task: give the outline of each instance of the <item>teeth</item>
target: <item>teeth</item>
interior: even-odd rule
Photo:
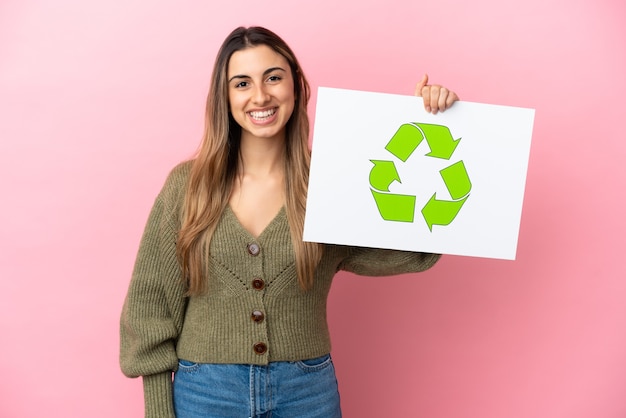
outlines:
[[[272,109],[268,110],[259,112],[249,112],[250,116],[255,119],[265,119],[271,116],[275,113],[276,109]]]

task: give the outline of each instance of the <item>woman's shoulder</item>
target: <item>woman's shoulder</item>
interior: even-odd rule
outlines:
[[[185,187],[187,183],[190,173],[193,162],[193,160],[189,160],[177,164],[174,168],[170,170],[165,181],[164,190],[173,189],[177,190]]]
[[[187,184],[193,160],[178,163],[168,174],[159,196],[161,199],[170,204],[178,204],[186,192]]]
[[[180,182],[180,181],[185,182],[189,176],[193,162],[195,160],[188,160],[182,162],[178,164],[169,172],[168,176],[167,181],[171,181]]]

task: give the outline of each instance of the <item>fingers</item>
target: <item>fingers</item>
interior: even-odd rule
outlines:
[[[451,107],[453,103],[459,100],[458,96],[456,94],[445,87],[438,85],[427,85],[428,77],[425,75],[416,87],[416,95],[423,98],[424,107],[426,111],[433,114],[437,114],[438,112],[442,112]]]
[[[444,111],[447,107],[446,103],[449,96],[450,96],[450,92],[444,87],[442,87],[440,91],[440,93],[437,104],[438,104],[438,108],[442,111]]]
[[[459,98],[455,92],[450,92],[450,93],[447,98],[445,103],[446,105],[446,109],[450,107],[455,102],[459,100]]]
[[[437,85],[431,85],[430,88],[430,92],[428,105],[426,105],[426,99],[425,101],[426,110],[432,114],[436,114],[440,110],[438,105],[439,101],[439,98],[441,94],[441,87]],[[424,100],[426,97],[424,95]]]

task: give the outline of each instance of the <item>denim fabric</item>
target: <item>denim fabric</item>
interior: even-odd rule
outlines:
[[[266,366],[227,364],[201,364],[180,360],[179,368],[174,377],[173,389],[175,413],[177,418],[320,418],[341,418],[340,402],[334,366],[329,354],[315,359],[293,362],[273,362]]]

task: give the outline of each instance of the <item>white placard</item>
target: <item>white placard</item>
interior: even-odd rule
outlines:
[[[318,91],[304,237],[305,241],[505,259],[515,259],[534,117],[534,109],[484,104],[459,101],[445,112],[434,115],[425,112],[421,98],[416,97],[320,87]]]

